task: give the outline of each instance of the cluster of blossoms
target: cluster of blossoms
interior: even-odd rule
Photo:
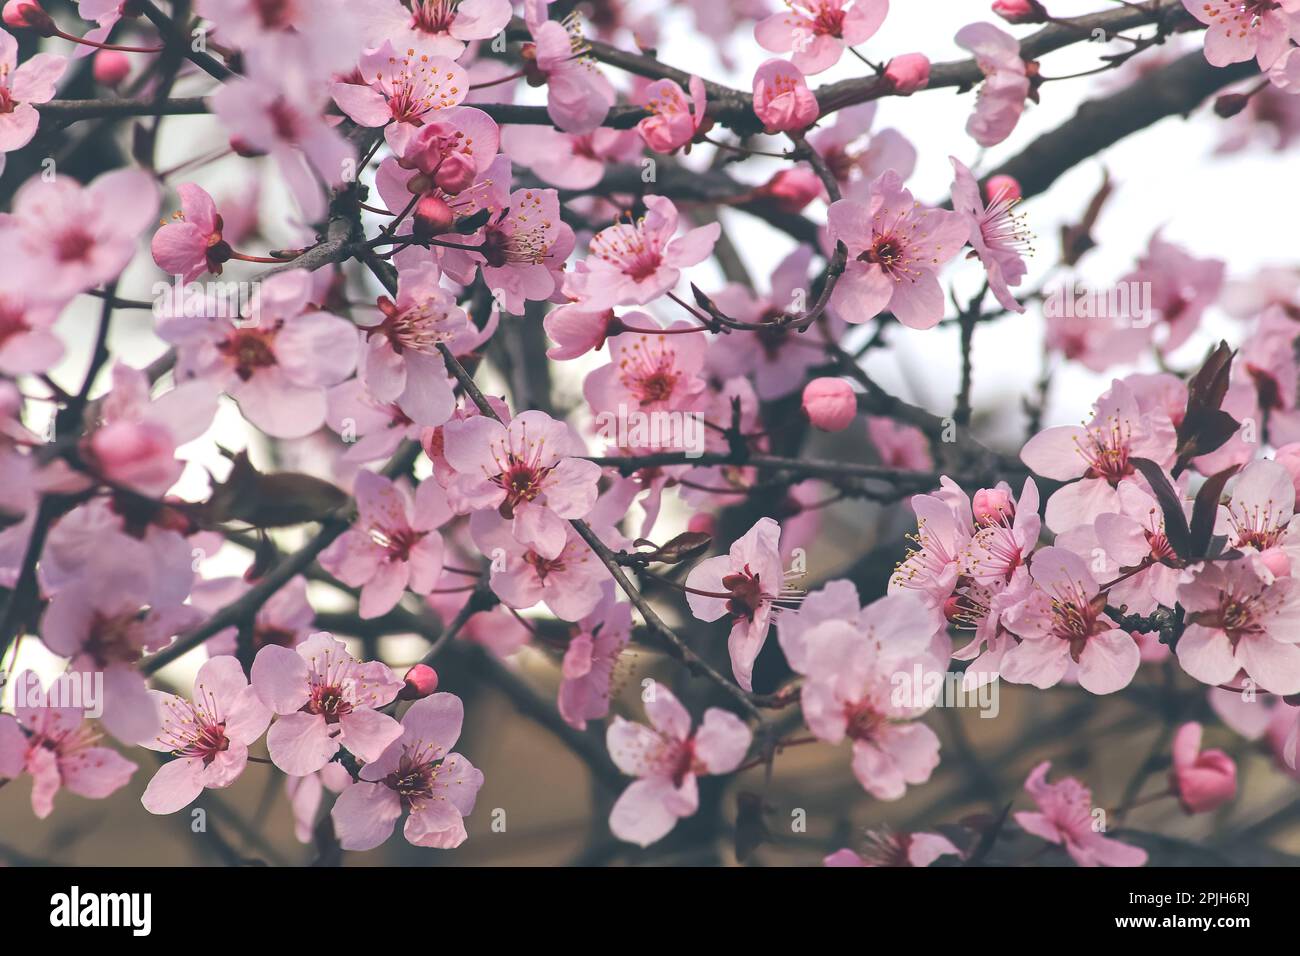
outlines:
[[[609,45],[652,47],[654,26],[620,9],[556,18],[543,0],[319,0],[308,3],[198,0],[208,46],[144,61],[170,44],[128,4],[82,2],[85,37],[65,32],[35,0],[9,0],[0,37],[0,151],[23,175],[0,225],[0,656],[15,697],[0,719],[0,784],[29,775],[34,813],[47,817],[59,789],[101,799],[128,785],[139,766],[104,741],[159,753],[140,801],[151,814],[174,814],[262,762],[281,772],[303,843],[326,831],[343,851],[381,846],[400,818],[411,845],[460,846],[485,775],[456,750],[466,712],[429,666],[437,654],[481,644],[494,667],[528,649],[556,666],[555,712],[575,732],[602,727],[612,768],[633,779],[609,813],[614,837],[645,848],[700,809],[699,779],[769,767],[786,746],[848,743],[844,762],[866,795],[889,802],[930,781],[940,763],[941,739],[927,720],[948,677],[972,691],[1000,682],[1116,695],[1145,667],[1181,668],[1232,730],[1269,743],[1294,771],[1300,688],[1300,423],[1296,356],[1300,279],[1276,271],[1234,290],[1221,260],[1200,258],[1158,235],[1116,287],[1151,289],[1150,299],[1104,317],[1047,309],[1047,352],[1113,378],[1083,424],[1036,430],[1014,456],[950,454],[941,419],[887,396],[841,343],[869,323],[880,346],[889,327],[963,326],[965,428],[969,423],[970,336],[978,322],[1024,313],[1045,295],[1026,288],[1032,246],[1015,177],[978,174],[954,155],[948,202],[922,205],[909,187],[918,151],[898,129],[873,129],[878,98],[917,94],[932,82],[928,58],[908,52],[874,64],[859,51],[887,22],[888,0],[790,0],[785,10],[746,9],[747,32],[770,54],[739,92]],[[98,115],[55,98],[71,58],[95,50],[94,79],[161,121],[173,82],[207,85],[173,112],[209,112],[222,149],[162,172],[142,125],[129,164],[84,183],[29,156],[56,123]],[[1265,79],[1251,96],[1300,94],[1300,3],[1185,2],[1215,68],[1254,59]],[[849,498],[909,503],[918,530],[885,587],[856,574],[814,576],[805,559],[828,507]],[[1046,81],[1009,31],[981,21],[956,32],[975,101],[965,131],[979,148],[1006,142]],[[1087,865],[1142,865],[1146,851],[1104,834],[1088,787],[1035,766],[1013,825]],[[1189,814],[1214,810],[1236,796],[1236,762],[1223,750],[1201,750],[1202,725],[1180,722],[1167,792]],[[760,289],[747,279],[715,209],[722,203],[788,226],[799,240]],[[832,853],[828,866],[968,862],[972,849],[948,834],[872,832],[864,849]],[[1188,375],[1118,369],[1155,355],[1164,369],[1218,307],[1247,324],[1240,352],[1221,346]],[[693,681],[643,680],[646,726],[623,716],[634,643],[673,651]],[[249,182],[267,168],[293,213],[271,224],[239,189],[225,194],[198,172],[228,158]],[[724,164],[694,170],[689,153],[696,148],[789,161],[769,180],[711,196]],[[115,317],[144,305],[166,356],[148,366],[122,360]],[[803,459],[799,441],[859,427],[876,456],[871,465]],[[344,641],[317,626],[359,637],[417,632],[434,642],[422,663],[395,670],[367,643]],[[52,685],[16,665],[25,637],[67,666]],[[870,69],[852,85],[809,86],[849,51]],[[1041,4],[998,1],[992,9],[1011,25],[1045,20]],[[138,270],[168,279],[152,304],[125,296]],[[85,382],[63,387],[64,361],[91,343]],[[980,292],[966,306],[943,284],[965,267]],[[660,619],[644,595],[680,596],[676,628]],[[63,693],[84,684],[103,694],[93,715]],[[176,660],[194,664],[189,696],[174,693]],[[318,621],[317,594],[355,609]],[[772,736],[771,710],[809,735]],[[785,137],[786,153],[754,149],[758,135]],[[552,372],[572,386],[562,402],[545,393]],[[162,46],[108,43],[125,30]],[[50,46],[20,58],[19,36]],[[971,481],[992,460],[1005,478]],[[226,450],[230,422],[249,450]],[[284,530],[317,523],[305,544]],[[262,472],[251,460],[301,466]]]

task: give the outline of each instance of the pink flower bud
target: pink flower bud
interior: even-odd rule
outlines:
[[[1006,489],[978,489],[973,498],[972,507],[973,515],[978,525],[985,526],[1000,524],[1013,519],[1015,515],[1015,503]]]
[[[930,60],[924,55],[917,52],[893,57],[886,66],[884,76],[897,94],[908,95],[927,86],[930,79]]]
[[[753,82],[754,112],[764,124],[765,132],[772,134],[778,132],[804,130],[819,117],[819,108],[816,98],[808,87],[802,72],[785,60],[774,58],[763,63],[755,74]]]
[[[812,170],[804,166],[797,166],[779,172],[767,183],[756,191],[759,195],[771,198],[782,211],[790,213],[797,213],[810,203],[823,195],[823,186],[820,180]]]
[[[95,55],[93,61],[93,75],[97,83],[108,88],[114,88],[124,80],[130,73],[130,61],[126,54],[116,50],[100,50]]]
[[[411,667],[404,676],[405,685],[398,695],[399,699],[406,700],[419,700],[432,694],[436,691],[439,682],[437,673],[433,668],[423,663],[419,663]]]
[[[813,380],[805,387],[802,398],[802,407],[811,424],[822,430],[832,432],[842,430],[853,422],[857,409],[856,396],[850,384],[842,378],[822,377]]]
[[[716,531],[716,519],[714,515],[704,512],[696,512],[688,521],[687,530],[691,532],[708,534],[712,537]]]
[[[1044,23],[1048,16],[1047,11],[1037,0],[995,0],[992,6],[992,11],[1008,22],[1017,24],[1024,23]]]
[[[100,473],[112,482],[138,488],[167,488],[178,476],[180,468],[175,459],[175,445],[171,434],[164,426],[149,422],[135,422],[122,420],[108,423],[97,429],[90,438],[91,457]]]
[[[412,231],[417,239],[427,239],[447,231],[455,224],[455,214],[445,200],[432,193],[427,193],[417,202],[412,219]]]
[[[1173,767],[1169,776],[1171,790],[1178,798],[1184,811],[1189,814],[1213,811],[1234,798],[1237,788],[1235,762],[1221,750],[1200,750],[1202,727],[1199,723],[1189,722],[1180,727],[1173,740]]]
[[[57,27],[52,19],[35,0],[10,0],[3,9],[3,22],[12,29],[32,29],[46,37],[56,35]]]
[[[1015,178],[1004,174],[991,176],[985,185],[986,199],[990,204],[997,199],[1015,200],[1021,198],[1022,194],[1021,186]]]

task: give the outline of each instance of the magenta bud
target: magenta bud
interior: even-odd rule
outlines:
[[[115,88],[129,75],[131,67],[129,59],[125,53],[115,50],[100,50],[93,58],[93,75],[97,83],[108,88]]]
[[[3,9],[3,22],[12,29],[32,29],[47,37],[57,34],[57,27],[47,12],[34,0],[10,0]]]
[[[455,213],[444,199],[432,193],[426,193],[418,201],[414,209],[412,231],[416,238],[424,240],[446,232],[455,224]]]
[[[438,686],[438,675],[433,668],[423,663],[419,663],[411,667],[404,676],[405,685],[398,695],[400,700],[418,700],[426,697],[434,693]]]

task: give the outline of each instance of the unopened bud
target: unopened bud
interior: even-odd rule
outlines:
[[[985,185],[986,197],[990,203],[999,199],[1010,200],[1019,200],[1022,196],[1022,190],[1018,181],[1010,175],[1001,174],[990,177]]]
[[[1238,114],[1246,107],[1250,99],[1248,95],[1240,93],[1221,94],[1216,100],[1214,106],[1214,111],[1219,117],[1227,118]]]
[[[893,57],[885,67],[884,76],[897,94],[906,95],[929,86],[931,63],[925,55],[918,53],[911,53]]]
[[[438,676],[435,670],[428,665],[420,663],[411,667],[404,676],[404,686],[397,696],[402,700],[416,700],[424,698],[434,693],[438,686]]]
[[[1038,23],[1046,22],[1049,17],[1045,8],[1036,0],[995,0],[992,6],[993,12],[1008,22],[1015,24]]]
[[[822,377],[813,380],[805,387],[802,398],[802,408],[811,424],[818,429],[831,432],[843,430],[853,421],[857,411],[857,399],[852,387],[845,379],[831,377]]]
[[[425,240],[446,232],[455,224],[455,213],[444,199],[432,193],[426,193],[417,201],[412,218],[412,232],[417,239]]]
[[[124,52],[114,50],[100,50],[93,58],[93,75],[97,83],[108,88],[115,88],[129,75],[131,67],[129,59]]]
[[[34,0],[10,0],[3,9],[3,22],[12,29],[33,29],[43,36],[48,37],[56,35],[59,29],[47,12]]]

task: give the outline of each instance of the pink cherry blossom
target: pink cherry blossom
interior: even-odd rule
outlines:
[[[566,525],[564,541],[558,553],[548,557],[520,543],[512,532],[510,523],[489,511],[476,511],[470,517],[470,528],[475,543],[483,554],[494,561],[489,580],[492,590],[504,604],[517,610],[526,610],[543,602],[555,616],[565,621],[578,621],[592,613],[602,598],[604,581],[608,579],[608,572],[591,549],[575,530]]]
[[[142,746],[175,756],[157,771],[140,799],[146,810],[155,814],[171,814],[192,803],[207,788],[219,789],[229,786],[241,775],[248,762],[248,746],[263,735],[272,716],[248,682],[240,663],[232,656],[211,657],[198,671],[191,700],[156,690],[149,691],[162,722],[162,730],[154,739],[142,741]]]
[[[1195,257],[1180,247],[1164,240],[1157,233],[1150,241],[1147,252],[1139,261],[1136,270],[1119,280],[1119,284],[1130,283],[1149,283],[1149,309],[1156,315],[1132,316],[1134,324],[1147,324],[1157,317],[1167,330],[1161,348],[1171,350],[1181,345],[1196,331],[1207,308],[1216,302],[1224,285],[1225,265],[1221,260]]]
[[[837,111],[830,125],[822,124],[809,135],[809,141],[817,150],[842,187],[852,189],[860,182],[870,183],[889,170],[894,170],[902,180],[908,179],[915,169],[917,154],[915,147],[897,129],[887,128],[871,133],[877,110],[876,102],[867,102]],[[854,193],[847,198],[861,198]]]
[[[623,321],[615,315],[613,309],[587,310],[577,304],[568,304],[548,312],[543,323],[548,336],[557,344],[547,351],[547,356],[558,361],[565,361],[580,357],[592,351],[601,349],[609,336],[616,335],[622,331]],[[643,317],[648,322],[654,321],[640,312],[631,312],[624,317],[634,322]]]
[[[459,57],[468,41],[488,39],[498,34],[507,26],[512,14],[510,0],[357,0],[355,6],[363,24],[363,32],[368,44],[377,45],[387,39],[393,39],[398,46],[424,44],[436,55],[454,58]]]
[[[1133,362],[1151,343],[1153,326],[1149,324],[1136,324],[1128,317],[1097,317],[1066,304],[1065,297],[1075,295],[1076,289],[1067,287],[1049,298],[1045,311],[1047,322],[1046,343],[1049,348],[1095,372],[1104,372],[1116,365]],[[1084,289],[1078,297],[1079,301],[1088,301],[1087,296],[1107,293]]]
[[[451,276],[466,286],[473,281],[475,266],[480,270],[484,281],[498,296],[505,309],[514,313],[523,313],[526,301],[542,301],[554,298],[563,282],[565,262],[574,249],[575,240],[572,228],[561,220],[558,195],[554,189],[521,189],[512,192],[504,202],[489,204],[494,213],[476,236],[478,249],[473,252],[451,249],[442,256],[443,266]]]
[[[755,73],[753,81],[754,111],[762,122],[767,133],[802,131],[814,123],[820,114],[818,103],[799,69],[787,61],[777,58],[764,62]]]
[[[967,132],[980,146],[994,146],[1006,139],[1014,129],[1023,111],[1026,98],[1031,94],[1031,84],[1027,74],[1025,61],[1021,58],[1019,43],[1015,38],[989,23],[975,23],[962,28],[956,35],[957,44],[973,53],[986,80],[978,87],[976,108],[967,125]]]
[[[318,771],[328,763],[342,746],[365,763],[377,760],[402,733],[397,721],[377,709],[393,701],[404,685],[383,662],[361,663],[349,654],[344,644],[326,633],[316,633],[294,649],[268,644],[258,652],[251,671],[253,687],[261,701],[278,716],[267,735],[268,752],[275,765],[290,775],[299,776]]]
[[[611,758],[622,772],[638,778],[617,800],[610,814],[610,830],[618,839],[646,847],[670,833],[679,819],[693,815],[698,808],[698,775],[731,773],[741,764],[752,742],[752,731],[735,715],[719,708],[709,708],[694,733],[690,713],[665,686],[656,683],[644,705],[651,727],[615,717],[608,727],[606,738]]]
[[[455,474],[453,481],[457,491],[478,508],[493,508],[510,522],[516,540],[547,558],[556,558],[564,548],[568,530],[565,519],[584,518],[596,501],[600,466],[577,457],[586,451],[568,426],[539,411],[527,411],[511,420],[508,426],[483,415],[446,425],[443,453]]]
[[[77,795],[92,799],[106,798],[125,785],[138,767],[112,749],[98,745],[99,736],[84,719],[84,712],[80,707],[54,706],[59,699],[42,691],[38,675],[31,671],[23,671],[12,684],[20,701],[13,714],[0,714],[0,781],[15,779],[25,772],[32,777],[31,805],[36,818],[44,819],[52,813],[57,792],[65,788]],[[56,680],[77,679],[77,675],[70,674]]]
[[[357,332],[350,322],[312,306],[314,294],[309,273],[295,268],[262,281],[242,314],[231,314],[230,302],[210,297],[207,305],[197,317],[172,307],[172,314],[161,317],[158,334],[178,348],[177,371],[181,379],[204,378],[221,387],[240,403],[241,411],[250,422],[276,438],[303,437],[323,425],[326,413],[326,387],[340,382],[352,372],[357,360]]]
[[[597,608],[578,623],[565,651],[561,669],[563,677],[558,693],[558,709],[565,721],[579,730],[586,730],[588,721],[605,718],[609,712],[612,677],[622,651],[631,637],[631,605],[615,598],[613,581],[605,585],[605,594]]]
[[[688,83],[690,94],[689,98],[676,82],[664,78],[648,85],[640,94],[639,101],[652,115],[638,122],[636,129],[645,145],[656,152],[670,153],[691,143],[707,122],[706,111],[706,92],[702,79],[692,75]]]
[[[571,15],[558,22],[545,19],[536,12],[538,5],[526,3],[526,21],[534,41],[531,49],[530,80],[545,79],[548,114],[558,129],[568,133],[585,134],[593,131],[602,124],[615,100],[615,91],[609,81],[586,54],[589,48],[584,39],[579,16]],[[529,58],[527,47],[523,56]]]
[[[1047,12],[1037,0],[994,0],[991,10],[1010,23],[1032,23],[1043,22],[1047,17]]]
[[[65,296],[50,296],[42,288],[35,288],[17,267],[0,274],[0,374],[11,376],[44,373],[61,359],[65,351],[63,341],[52,329],[67,301]],[[0,235],[0,259],[13,263],[21,261],[15,238]]]
[[[396,405],[411,422],[426,426],[440,425],[452,415],[455,400],[439,345],[456,343],[472,334],[468,318],[449,292],[440,285],[440,272],[434,263],[426,262],[412,269],[400,270],[396,302],[384,296],[378,300],[380,315],[361,320],[364,334],[363,374],[366,390],[379,401]]]
[[[468,838],[463,819],[471,814],[484,776],[464,756],[452,750],[459,738],[463,722],[463,706],[459,698],[449,693],[438,693],[413,703],[401,719],[401,736],[391,743],[379,758],[361,768],[359,780],[341,792],[330,815],[343,850],[368,850],[385,842],[404,810],[408,814],[403,833],[412,845],[448,849],[458,846]]]
[[[979,185],[967,167],[954,157],[949,157],[956,173],[952,191],[954,208],[970,217],[972,224],[969,241],[987,272],[990,289],[1003,307],[1016,312],[1024,312],[1024,307],[1015,299],[1008,286],[1019,286],[1028,270],[1023,257],[1030,252],[1030,237],[1021,217],[1012,212],[1020,196],[1008,187],[993,195],[987,205],[981,196]]]
[[[916,427],[897,423],[885,417],[868,415],[866,419],[866,428],[869,439],[879,455],[883,466],[915,471],[929,471],[935,466],[925,434]]]
[[[502,145],[513,161],[530,169],[547,184],[564,189],[587,189],[598,184],[609,163],[628,162],[641,155],[641,142],[635,131],[601,128],[581,134],[566,133],[544,127],[509,126],[502,129]]]
[[[144,676],[135,668],[144,653],[164,648],[176,634],[196,624],[203,617],[194,607],[176,605],[151,606],[146,591],[151,582],[128,567],[113,564],[103,555],[97,564],[88,567],[76,585],[64,587],[50,601],[41,620],[41,638],[51,652],[70,659],[70,670],[103,674],[103,726],[122,743],[137,744],[157,734],[159,717],[151,701]]]
[[[4,168],[5,154],[20,149],[32,140],[39,123],[39,114],[34,105],[47,102],[54,97],[56,85],[67,66],[67,58],[47,53],[37,53],[19,65],[17,40],[6,31],[0,29],[0,172]]]
[[[211,383],[200,380],[185,382],[151,400],[148,378],[143,372],[119,363],[112,368],[112,390],[103,402],[101,423],[91,433],[83,446],[87,463],[102,477],[118,485],[157,495],[163,495],[180,477],[185,464],[175,458],[178,447],[201,436],[212,422],[217,410],[218,393]]]
[[[1170,788],[1177,796],[1184,811],[1190,814],[1212,811],[1235,798],[1237,790],[1236,764],[1223,750],[1201,750],[1203,727],[1193,721],[1179,727],[1173,741],[1173,768],[1170,773]]]
[[[710,344],[706,367],[724,379],[743,377],[752,379],[756,395],[763,400],[780,398],[801,388],[808,379],[808,370],[818,364],[823,341],[843,330],[843,323],[832,320],[801,333],[779,323],[780,315],[801,312],[806,306],[811,284],[808,275],[813,253],[807,246],[799,246],[781,261],[770,277],[770,293],[758,294],[735,282],[710,295],[720,310],[738,321],[767,325],[753,334],[716,337]]]
[[[1300,557],[1300,523],[1292,524],[1295,502],[1294,484],[1289,471],[1277,461],[1259,460],[1250,463],[1236,478],[1227,505],[1221,508],[1220,515],[1232,547],[1249,550],[1261,555],[1264,563],[1278,577],[1288,576],[1291,557]]]
[[[465,70],[446,56],[439,56],[429,48],[417,46],[399,50],[388,40],[383,45],[362,55],[357,68],[364,83],[337,82],[333,86],[330,93],[338,107],[359,125],[369,127],[383,126],[391,122],[419,125],[431,114],[458,106],[466,98],[470,83]]]
[[[360,471],[354,485],[358,511],[357,523],[320,555],[321,565],[349,586],[362,588],[360,615],[365,618],[377,617],[394,608],[406,589],[425,595],[435,586],[442,571],[444,543],[437,529],[452,516],[444,492],[436,481],[421,482],[411,497],[397,484],[373,472]]]
[[[0,217],[0,224],[13,228],[23,275],[39,278],[43,296],[69,296],[118,277],[135,254],[137,240],[155,216],[158,206],[158,190],[151,176],[138,169],[121,169],[103,174],[84,187],[68,176],[59,175],[48,181],[36,177],[25,182],[14,196],[11,216]]]
[[[303,65],[291,61],[279,65],[279,70],[273,77],[254,77],[226,82],[211,98],[212,109],[240,148],[270,154],[295,197],[305,221],[319,220],[326,212],[324,187],[341,187],[356,160],[355,149],[320,113],[325,91],[307,73]]]
[[[1300,40],[1300,8],[1293,8],[1286,3],[1262,2],[1250,0],[1183,0],[1183,5],[1197,20],[1206,25],[1204,51],[1206,59],[1212,66],[1221,67],[1255,58],[1262,72],[1268,70],[1288,48],[1290,40]]]
[[[251,628],[251,647],[254,652],[268,646],[297,647],[311,634],[315,613],[308,601],[306,579],[300,576],[292,579],[272,595],[254,616]],[[190,603],[210,614],[231,603],[246,592],[252,585],[241,576],[201,580],[194,584]],[[218,632],[204,644],[211,656],[236,653],[238,649],[238,629],[231,627]]]
[[[1056,543],[1094,562],[1094,570],[1098,570],[1096,559],[1101,552],[1109,559],[1105,565],[1104,576],[1119,581],[1110,590],[1111,602],[1117,606],[1122,604],[1136,614],[1150,614],[1159,603],[1171,608],[1177,601],[1176,592],[1182,576],[1182,562],[1174,551],[1166,535],[1164,515],[1155,498],[1134,482],[1122,482],[1118,487],[1118,510],[1098,515],[1093,525],[1081,525],[1070,531],[1057,536]],[[1127,575],[1122,574],[1122,569],[1130,569]]]
[[[1046,782],[1052,762],[1044,761],[1032,769],[1024,787],[1038,806],[1038,811],[1017,811],[1014,815],[1016,822],[1029,833],[1065,849],[1079,866],[1143,866],[1147,861],[1147,852],[1107,836],[1097,829],[1091,791],[1076,779],[1069,776],[1054,784]]]
[[[1188,623],[1176,646],[1179,663],[1188,674],[1206,683],[1217,685],[1233,680],[1241,670],[1261,688],[1277,694],[1300,693],[1300,633],[1297,629],[1300,612],[1300,582],[1293,578],[1274,579],[1256,558],[1204,565],[1178,588],[1178,599],[1186,611]]]
[[[349,445],[341,460],[351,463],[365,463],[389,458],[404,440],[418,441],[423,430],[395,403],[382,401],[371,394],[362,378],[353,378],[329,389],[327,396],[327,413],[326,424]]]
[[[184,183],[177,187],[182,203],[182,211],[173,217],[174,221],[164,225],[153,237],[151,248],[155,263],[168,274],[179,275],[183,282],[190,282],[207,272],[220,276],[231,254],[231,248],[222,238],[223,221],[210,195],[194,183]]]
[[[308,3],[255,0],[196,0],[196,11],[214,26],[223,43],[239,48],[257,69],[293,61],[300,64],[325,86],[332,73],[348,69],[356,60],[361,22],[358,9],[362,5],[351,0],[312,0]],[[114,0],[92,0],[96,3],[110,3]]]
[[[1009,583],[1016,571],[1029,561],[1031,553],[1037,545],[1041,524],[1038,512],[1039,498],[1036,484],[1030,477],[1025,482],[1018,500],[1004,483],[993,489],[981,489],[975,493],[972,510],[976,528],[964,556],[962,573],[980,584]]]
[[[597,233],[590,243],[588,258],[579,260],[574,271],[564,283],[564,294],[580,301],[585,310],[593,311],[612,306],[639,306],[659,297],[678,283],[682,268],[706,259],[723,228],[716,222],[690,230],[683,235],[677,235],[677,207],[662,196],[645,196],[646,215],[636,221],[619,223]]]
[[[451,199],[481,180],[498,162],[497,150],[501,133],[495,122],[483,111],[470,107],[457,107],[443,112],[435,119],[426,120],[418,129],[410,124],[394,124],[385,129],[385,140],[397,158],[384,160],[375,179],[376,188],[394,213],[404,209],[412,196],[431,191],[450,202],[456,201],[455,209],[464,215],[475,211],[464,207],[467,203]],[[508,191],[508,176],[498,189],[504,196]]]
[[[867,792],[882,800],[900,799],[908,786],[926,782],[939,762],[939,739],[927,726],[916,721],[932,704],[921,685],[906,691],[899,682],[899,675],[910,681],[914,673],[942,673],[947,661],[931,655],[935,637],[943,630],[943,618],[914,594],[896,594],[880,599],[848,618],[829,617],[801,634],[792,665],[807,676],[800,696],[809,727],[818,738],[836,744],[847,738],[852,742],[854,775]],[[849,610],[847,593],[836,596]]]
[[[917,547],[910,549],[890,579],[889,590],[893,594],[904,589],[919,590],[931,604],[939,605],[952,593],[959,575],[966,567],[965,555],[975,531],[969,496],[954,482],[944,476],[941,480],[941,488],[933,494],[914,496],[911,500],[912,509],[917,516],[918,530],[914,540]]]
[[[830,303],[844,320],[853,323],[865,322],[884,311],[890,311],[902,324],[923,330],[938,324],[945,310],[944,296],[936,275],[937,268],[957,256],[970,234],[969,220],[962,214],[918,206],[895,172],[889,170],[872,183],[867,202],[844,199],[832,204],[827,214],[831,238],[844,243],[848,250],[848,264],[834,290]]]
[[[1050,529],[1061,533],[1093,519],[1099,513],[1121,511],[1117,488],[1122,481],[1133,480],[1136,473],[1131,458],[1144,457],[1164,467],[1173,464],[1176,438],[1174,428],[1167,415],[1155,410],[1142,413],[1131,387],[1116,379],[1109,391],[1098,400],[1090,423],[1084,426],[1058,426],[1044,430],[1025,443],[1020,459],[1039,476],[1059,481],[1078,479],[1053,493],[1046,506],[1045,521]]]
[[[785,584],[786,576],[779,549],[781,528],[773,519],[764,517],[732,545],[728,555],[706,559],[695,566],[686,578],[687,600],[694,616],[704,621],[714,621],[728,614],[731,624],[728,648],[735,678],[742,688],[752,691],[752,674],[754,663],[763,647],[774,616],[782,609],[775,603],[791,595]]]
[[[787,0],[788,11],[773,14],[756,25],[755,37],[762,48],[779,53],[793,51],[792,60],[795,66],[808,75],[819,73],[835,65],[847,47],[853,47],[871,38],[884,22],[889,8],[888,0]]]
[[[704,365],[706,344],[700,334],[671,334],[691,327],[691,323],[675,322],[667,327],[668,334],[653,334],[656,323],[646,316],[638,326],[647,332],[623,332],[608,341],[610,363],[594,370],[584,382],[584,394],[599,420],[602,414],[627,416],[630,409],[645,413],[699,410],[707,384],[701,373]]]
[[[1077,665],[1079,685],[1093,694],[1110,694],[1129,685],[1140,663],[1138,647],[1129,633],[1119,628],[1105,613],[1105,598],[1099,594],[1099,585],[1082,558],[1060,547],[1048,547],[1037,551],[1029,568],[1034,586],[1021,601],[1002,615],[1007,628],[1022,638],[1022,642],[1008,652],[1000,667],[1003,678],[1014,683],[1027,683],[1040,688],[1054,687],[1064,676],[1071,661]]]

